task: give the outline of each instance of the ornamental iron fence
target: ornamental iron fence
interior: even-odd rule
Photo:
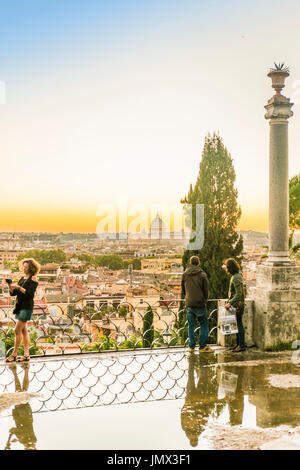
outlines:
[[[6,397],[7,408],[15,404],[14,399],[21,397],[20,392],[28,392],[27,402],[31,397],[31,406],[32,412],[39,412],[72,409],[106,405],[132,403],[170,399],[184,398],[187,381],[188,365],[187,357],[182,352],[177,350],[177,352],[145,352],[139,351],[129,353],[98,356],[89,356],[83,359],[82,357],[52,358],[37,360],[29,364],[0,366],[0,396]],[[10,393],[12,398],[11,405],[9,399]],[[9,414],[8,408],[4,414]]]
[[[106,350],[112,351],[178,347],[187,346],[188,339],[185,301],[180,299],[170,300],[160,300],[152,303],[140,298],[139,303],[121,302],[117,305],[111,305],[107,303],[96,305],[89,303],[80,307],[74,303],[41,305],[35,304],[32,320],[27,323],[30,334],[30,356],[46,356],[98,352]],[[0,308],[0,352],[2,356],[12,354],[14,341],[14,329],[16,321],[12,312],[13,306],[8,309]],[[209,344],[215,344],[217,337],[217,327],[218,299],[209,299],[208,303],[209,339]],[[195,328],[196,339],[198,338],[200,326]],[[21,345],[20,353],[24,352]]]

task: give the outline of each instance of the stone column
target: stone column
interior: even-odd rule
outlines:
[[[276,94],[270,99],[265,107],[266,111],[265,118],[270,121],[270,158],[269,181],[269,249],[268,258],[266,264],[278,265],[289,264],[293,264],[293,262],[289,257],[289,188],[288,165],[288,120],[293,114],[291,108],[293,105],[288,98],[284,97],[280,92],[284,85],[285,78],[289,76],[288,70],[276,69],[271,71],[268,75],[272,80],[272,86],[276,90]]]
[[[257,266],[256,275],[256,287],[250,289],[250,297],[254,301],[253,324],[253,341],[259,348],[264,349],[283,343],[291,343],[300,338],[300,266],[296,266],[293,260],[289,258],[288,236],[289,232],[289,191],[288,168],[288,118],[293,115],[291,109],[293,105],[288,98],[284,97],[280,92],[284,86],[284,81],[289,75],[288,69],[283,69],[283,66],[277,66],[268,75],[272,80],[272,85],[276,92],[265,107],[266,111],[265,118],[270,121],[270,168],[269,191],[269,251],[267,261],[261,265]]]

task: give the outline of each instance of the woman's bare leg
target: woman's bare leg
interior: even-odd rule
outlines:
[[[22,331],[23,338],[24,352],[24,356],[29,356],[29,352],[30,340],[29,333],[27,328],[27,324],[26,321]]]
[[[16,324],[15,331],[15,337],[13,355],[17,355],[21,342],[23,338],[23,333],[22,333],[24,326],[25,324],[26,326],[26,322],[23,322],[19,320],[18,319]]]

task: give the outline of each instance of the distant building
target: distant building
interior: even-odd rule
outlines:
[[[39,280],[46,280],[51,282],[57,279],[61,272],[60,268],[58,264],[52,264],[48,263],[50,264],[42,265],[40,271],[38,275]]]
[[[0,267],[3,268],[4,266],[4,262],[15,263],[17,260],[18,255],[23,251],[19,250],[13,249],[15,250],[0,250]]]
[[[167,232],[165,224],[159,215],[159,213],[158,212],[155,218],[151,223],[150,228],[149,238],[153,239],[157,239],[162,240],[160,239],[166,238]]]
[[[164,272],[172,270],[182,271],[182,259],[180,258],[152,258],[148,259],[142,259],[141,262],[141,270],[144,271],[155,273],[156,272]]]
[[[89,307],[93,309],[99,310],[102,305],[108,305],[117,308],[120,303],[124,300],[125,296],[124,294],[120,293],[121,294],[117,293],[116,294],[112,294],[90,295],[86,295],[83,299],[83,307]]]

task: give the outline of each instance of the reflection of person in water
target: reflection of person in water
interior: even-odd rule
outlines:
[[[31,407],[29,403],[21,404],[15,406],[12,412],[13,417],[15,422],[15,427],[11,428],[9,432],[10,432],[5,450],[9,450],[11,446],[11,442],[18,442],[23,445],[25,450],[36,450],[36,445],[37,439],[34,432],[33,427],[33,420],[32,411]],[[13,364],[9,367],[12,372],[14,376],[15,382],[15,392],[27,392],[29,385],[29,364],[23,366],[24,372],[23,384],[21,385],[19,378],[17,374],[16,368]],[[12,441],[12,436],[16,437]]]
[[[209,363],[209,358],[205,358],[202,356],[191,355],[189,358],[188,379],[186,390],[186,397],[184,405],[181,411],[181,425],[187,436],[192,447],[197,447],[199,435],[204,431],[208,419],[212,412],[217,410],[218,404],[218,398],[217,397],[218,385],[215,378],[215,369],[212,367],[208,367]],[[195,368],[196,366],[199,376],[197,386],[195,384]]]
[[[240,367],[234,372],[237,376],[237,385],[235,393],[227,395],[227,400],[229,408],[230,424],[233,426],[242,424],[244,411],[244,399],[243,384],[244,368]]]

